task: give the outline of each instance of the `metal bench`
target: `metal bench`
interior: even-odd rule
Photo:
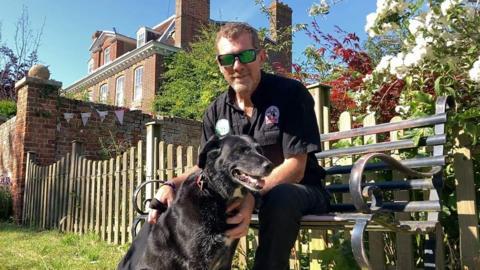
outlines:
[[[402,139],[391,142],[383,142],[337,149],[327,150],[317,154],[319,161],[327,159],[346,157],[359,157],[352,165],[334,166],[326,168],[327,175],[341,175],[348,176],[348,184],[334,183],[326,185],[327,190],[332,194],[350,194],[350,199],[346,202],[338,203],[332,202],[330,215],[308,215],[303,217],[301,223],[302,228],[332,229],[341,229],[352,230],[351,237],[352,252],[359,266],[363,269],[372,269],[364,244],[364,234],[366,230],[385,232],[399,232],[429,234],[429,238],[425,245],[424,252],[425,256],[424,269],[436,269],[436,255],[442,247],[441,230],[439,219],[441,208],[440,194],[443,183],[443,178],[446,162],[446,155],[444,149],[447,139],[445,131],[445,124],[447,120],[447,110],[453,107],[453,99],[446,97],[437,97],[435,114],[411,120],[405,120],[393,123],[387,123],[320,135],[322,143],[407,129],[431,128],[432,134],[416,138]],[[402,190],[409,191],[423,191],[425,195],[421,200],[395,200],[391,193]],[[388,171],[402,173],[402,179],[365,181],[366,176],[380,171],[384,172]],[[423,148],[427,148],[423,155],[401,160],[395,159],[391,155],[394,151]],[[426,213],[426,220],[419,219],[413,220],[400,218],[394,213],[414,213],[421,212]],[[146,214],[135,204],[135,208],[139,215],[135,218],[131,233],[135,235],[135,228],[141,220],[145,220]],[[258,216],[253,214],[251,226],[255,228],[258,224]],[[144,182],[134,193],[134,203],[141,188],[151,182]]]

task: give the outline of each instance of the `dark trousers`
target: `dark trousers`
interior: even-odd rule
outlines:
[[[271,189],[262,199],[262,204],[259,211],[259,244],[257,248],[255,257],[254,270],[282,270],[289,269],[289,261],[290,253],[299,232],[300,226],[300,220],[303,215],[312,214],[321,214],[329,211],[329,197],[323,187],[319,185],[281,184]]]

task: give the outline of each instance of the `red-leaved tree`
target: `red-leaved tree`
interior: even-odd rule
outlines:
[[[401,92],[404,86],[404,81],[396,79],[385,83],[379,91],[376,91],[372,99],[362,102],[359,97],[364,88],[364,80],[367,75],[371,74],[374,68],[374,61],[360,43],[359,37],[354,33],[348,33],[336,25],[334,34],[327,34],[320,30],[319,24],[314,20],[305,30],[307,35],[313,41],[315,45],[307,49],[305,53],[307,60],[300,64],[293,64],[293,77],[300,80],[305,83],[320,82],[331,86],[330,98],[332,130],[335,130],[340,113],[344,111],[348,111],[358,114],[363,114],[367,112],[367,108],[371,111],[375,111],[377,119],[383,122],[388,121],[396,114],[395,109]]]

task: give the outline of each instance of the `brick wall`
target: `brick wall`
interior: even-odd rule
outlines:
[[[201,122],[184,119],[176,117],[158,117],[157,122],[161,125],[161,130],[160,139],[168,143],[172,143],[178,145],[187,145],[198,146],[200,142],[201,132]]]
[[[119,123],[113,111],[120,108],[110,105],[73,100],[58,96],[58,89],[62,86],[59,82],[28,77],[18,82],[16,86],[18,92],[17,111],[16,119],[0,125],[0,132],[14,134],[13,139],[9,142],[11,150],[8,158],[11,162],[14,204],[14,215],[16,220],[20,221],[23,198],[24,179],[27,151],[36,152],[36,162],[41,165],[51,164],[71,151],[71,146],[73,139],[82,142],[83,154],[93,159],[108,157],[108,153],[113,153],[117,147],[125,149],[136,144],[141,139],[145,139],[146,130],[145,124],[154,120],[153,117],[138,110],[125,112],[123,125]],[[161,136],[166,142],[181,145],[198,145],[200,137],[200,122],[174,118],[161,118],[157,121],[161,126]],[[80,113],[90,112],[91,116],[84,127]],[[96,110],[110,112],[102,122]],[[67,122],[64,117],[64,113],[74,113],[74,118]]]
[[[160,78],[158,74],[164,74],[164,68],[163,64],[164,60],[164,55],[154,54],[149,57],[139,62],[134,65],[123,70],[105,80],[101,81],[89,88],[93,94],[93,101],[98,101],[100,88],[104,83],[108,84],[108,91],[107,104],[115,104],[116,88],[116,79],[121,76],[125,76],[124,87],[124,107],[135,107],[145,112],[152,112],[152,103],[159,88],[160,84]],[[144,68],[143,80],[142,99],[140,102],[133,102],[134,86],[134,77],[135,69],[141,66],[145,67]]]
[[[94,62],[93,68],[94,70],[98,68],[100,65],[100,50],[98,50],[94,52],[91,57],[92,57],[92,58]]]
[[[5,179],[7,176],[10,180],[12,178],[13,166],[13,140],[15,133],[14,134],[15,129],[16,117],[13,117],[0,125],[0,178]]]
[[[116,40],[116,45],[117,43],[116,50],[116,51],[114,59],[115,59],[128,52],[136,48],[136,43],[131,43],[120,40]]]

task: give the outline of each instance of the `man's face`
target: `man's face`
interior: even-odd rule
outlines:
[[[251,95],[258,85],[260,81],[261,73],[261,67],[265,60],[266,56],[264,50],[259,50],[257,53],[256,60],[250,63],[244,64],[237,59],[232,66],[221,66],[219,63],[219,68],[228,84],[234,89],[237,94],[244,95],[246,94]],[[249,49],[254,49],[249,33],[243,33],[238,38],[231,40],[224,37],[220,38],[217,44],[217,50],[219,55],[230,54],[236,54]]]

